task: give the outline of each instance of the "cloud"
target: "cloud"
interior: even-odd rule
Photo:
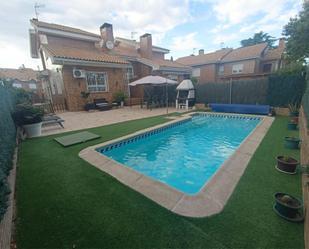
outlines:
[[[45,5],[39,11],[39,19],[43,21],[75,27],[99,34],[99,27],[105,22],[113,23],[115,35],[130,38],[132,31],[137,32],[137,37],[147,32],[153,34],[154,44],[160,45],[166,33],[177,26],[184,23],[190,19],[190,8],[188,0],[148,0],[140,1],[128,0],[124,1],[106,0],[93,0],[89,1],[79,0],[62,1],[48,0],[41,0],[40,3]],[[4,65],[13,66],[17,67],[23,63],[27,66],[34,64],[29,55],[29,46],[28,29],[30,28],[29,19],[34,18],[34,5],[35,1],[11,0],[9,1],[1,1],[0,6],[1,11],[0,14],[0,41],[2,41],[0,49],[0,65]],[[14,44],[15,49],[8,44]],[[41,65],[38,59],[36,64]],[[18,51],[19,56],[14,52]]]
[[[193,49],[195,49],[199,48],[203,46],[204,45],[197,41],[196,37],[198,33],[196,32],[191,32],[193,33],[186,34],[186,35],[174,37],[172,38],[171,49],[176,52],[179,51],[186,51],[190,50],[191,53]]]

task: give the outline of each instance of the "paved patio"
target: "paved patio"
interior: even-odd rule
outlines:
[[[113,109],[108,111],[95,111],[87,112],[83,111],[79,112],[66,112],[56,114],[60,117],[65,120],[64,125],[64,129],[57,125],[52,125],[46,126],[42,128],[42,136],[83,129],[91,128],[111,124],[132,120],[161,115],[166,114],[166,108],[158,108],[150,110],[148,109],[143,109],[138,106],[131,107],[126,107],[117,109]],[[181,109],[169,108],[169,113],[178,112],[184,112],[187,110]]]

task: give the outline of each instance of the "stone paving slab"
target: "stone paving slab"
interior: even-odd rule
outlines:
[[[111,175],[126,185],[139,192],[160,205],[180,215],[192,217],[206,217],[221,212],[236,186],[240,178],[243,174],[252,156],[262,140],[275,118],[262,116],[262,120],[246,139],[242,143],[230,158],[228,158],[212,177],[202,188],[197,194],[193,195],[186,194],[164,183],[157,181],[111,159],[96,151],[96,149],[150,131],[190,118],[193,113],[189,113],[175,120],[136,132],[132,134],[103,143],[86,148],[79,153],[80,157],[107,173]],[[243,114],[230,114],[233,115],[241,115]],[[257,116],[251,115],[243,115],[245,116]]]

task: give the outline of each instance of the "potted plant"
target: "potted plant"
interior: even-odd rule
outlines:
[[[290,103],[288,106],[291,118],[292,117],[298,117],[299,115],[299,104],[295,103]]]
[[[295,174],[296,172],[297,167],[299,163],[298,160],[295,159],[289,156],[279,156],[275,159],[277,159],[277,163],[276,167],[279,171],[290,174]]]
[[[34,137],[39,136],[41,135],[42,121],[42,120],[44,113],[43,109],[38,107],[35,107],[29,104],[21,104],[16,106],[15,110],[12,115],[16,125],[21,127],[25,130],[27,137]]]
[[[113,102],[118,103],[118,106],[119,104],[122,108],[124,106],[124,102],[126,98],[126,96],[124,92],[122,91],[117,91],[119,92],[115,92],[113,96],[113,100],[114,98]]]
[[[295,137],[287,137],[289,136],[285,137],[285,147],[291,149],[298,149],[299,147],[300,139]]]
[[[296,130],[297,128],[297,123],[296,123],[291,120],[291,122],[289,122],[287,126],[288,130]],[[296,118],[298,118],[297,116]]]
[[[85,104],[84,107],[85,111],[88,111],[92,109],[95,109],[95,107],[93,103],[89,103],[89,100],[90,92],[88,92],[82,91],[81,93],[81,97],[85,100]]]
[[[285,193],[277,192],[279,193],[275,193],[274,198],[275,196],[275,204],[274,208],[275,212],[283,218],[284,218],[290,221],[300,221],[303,219],[302,208],[303,206],[302,201],[297,198]]]

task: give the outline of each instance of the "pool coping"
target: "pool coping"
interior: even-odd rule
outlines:
[[[184,193],[162,182],[155,180],[104,155],[95,149],[125,140],[166,126],[190,119],[194,114],[200,112],[191,112],[183,115],[179,118],[171,121],[132,133],[122,137],[88,147],[79,152],[79,157],[101,170],[115,178],[122,183],[152,200],[160,205],[177,214],[190,217],[204,217],[216,214],[222,211],[229,198],[233,192],[239,180],[243,174],[252,156],[266,134],[274,119],[273,117],[257,115],[224,113],[214,112],[216,113],[207,112],[207,115],[232,115],[243,116],[262,117],[262,119],[252,132],[247,136],[231,156],[225,161],[211,178],[204,185],[197,194],[191,195]]]

